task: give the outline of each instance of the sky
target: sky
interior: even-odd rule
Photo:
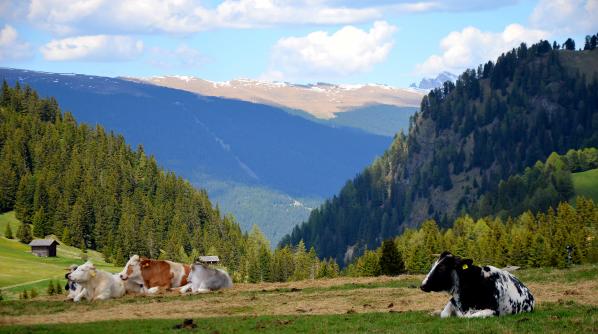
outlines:
[[[422,0],[366,0],[358,1],[336,0],[125,0],[0,0],[0,66],[52,72],[78,73],[105,76],[144,77],[162,75],[188,75],[214,81],[223,81],[239,78],[306,83],[322,82],[352,84],[375,83],[404,87],[425,77],[434,77],[443,70],[458,74],[465,69],[493,59],[523,42],[530,44],[545,39],[562,44],[567,37],[574,37],[578,48],[583,46],[585,35],[598,33],[598,0],[468,0]]]

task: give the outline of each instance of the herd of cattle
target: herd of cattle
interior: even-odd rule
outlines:
[[[452,297],[440,313],[440,317],[484,317],[529,312],[533,310],[535,302],[530,290],[509,272],[490,266],[476,267],[471,259],[464,259],[444,251],[436,261],[420,286],[423,292],[448,292]],[[79,266],[73,265],[65,276],[68,281],[66,288],[69,292],[68,298],[78,303],[81,299],[94,300],[102,300],[121,297],[128,292],[147,294],[152,294],[162,289],[178,288],[181,293],[200,293],[232,287],[232,280],[225,271],[208,267],[201,263],[187,265],[169,261],[149,259],[134,255],[129,260],[121,273],[113,274],[99,270],[90,262]]]
[[[122,272],[115,274],[99,270],[89,261],[80,266],[72,265],[65,277],[67,281],[65,288],[68,292],[68,299],[78,302],[84,299],[91,301],[122,297],[127,293],[153,294],[162,289],[168,289],[179,288],[181,293],[191,292],[196,293],[207,292],[232,287],[232,281],[228,273],[220,269],[213,269],[202,263],[196,263],[189,265],[163,260],[155,260],[133,255],[126,264]]]

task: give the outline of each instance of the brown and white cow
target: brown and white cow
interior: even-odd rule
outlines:
[[[129,260],[120,274],[120,278],[127,283],[125,285],[127,292],[150,293],[156,293],[160,288],[165,289],[175,288],[183,286],[187,284],[187,280],[190,270],[189,265],[163,260],[155,260],[133,255]]]

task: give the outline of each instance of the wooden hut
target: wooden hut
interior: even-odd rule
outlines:
[[[197,260],[199,262],[207,264],[217,264],[220,262],[218,256],[199,256]]]
[[[50,239],[34,239],[29,244],[31,247],[31,252],[36,255],[42,257],[56,257],[57,251],[57,245],[59,244],[56,240]]]

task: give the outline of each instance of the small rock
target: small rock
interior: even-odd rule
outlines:
[[[387,308],[391,308],[394,307],[394,303],[390,303],[387,307]]]
[[[193,321],[193,319],[184,319],[182,324],[178,324],[173,327],[175,329],[193,329],[197,327],[197,326]]]

